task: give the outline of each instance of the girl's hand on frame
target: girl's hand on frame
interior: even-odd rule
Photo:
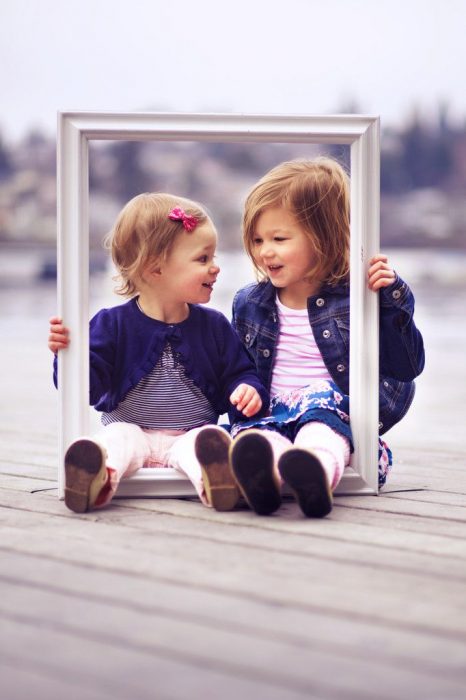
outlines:
[[[70,340],[69,337],[69,330],[64,326],[61,318],[57,317],[53,317],[49,319],[50,326],[48,340],[48,347],[55,355],[59,350],[66,349],[69,345]]]
[[[370,259],[368,274],[368,287],[373,291],[377,291],[382,288],[390,286],[395,281],[396,277],[394,270],[389,266],[387,256],[379,254]]]
[[[233,392],[230,397],[230,402],[241,412],[247,417],[255,415],[262,407],[262,401],[256,389],[248,384],[240,384]]]

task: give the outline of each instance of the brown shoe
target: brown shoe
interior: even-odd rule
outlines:
[[[293,492],[304,515],[308,517],[321,518],[331,513],[333,501],[332,494],[326,474],[318,457],[310,451],[298,448],[293,448],[286,451],[279,459],[278,466],[281,477]]]
[[[273,451],[268,441],[260,431],[254,430],[248,430],[241,433],[233,442],[230,449],[230,458],[232,471],[240,489],[249,506],[259,515],[269,515],[278,509],[281,504],[280,490],[273,469]]]
[[[105,485],[108,478],[106,466],[106,452],[98,443],[90,439],[78,439],[69,446],[64,458],[65,468],[65,504],[71,510],[78,513],[84,513],[93,508],[100,492]]]
[[[195,452],[201,468],[205,490],[208,502],[218,511],[230,511],[237,505],[240,495],[229,466],[229,450],[231,439],[227,432],[221,428],[210,427],[200,431],[196,437],[195,444]]]

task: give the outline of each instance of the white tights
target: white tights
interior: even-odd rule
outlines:
[[[111,423],[98,433],[95,437],[100,444],[106,448],[109,480],[105,496],[100,502],[99,507],[110,501],[116,490],[121,479],[129,477],[144,466],[157,467],[172,467],[185,474],[193,484],[202,502],[208,506],[201,474],[201,468],[195,454],[194,446],[196,437],[201,428],[197,428],[189,431],[144,430],[133,424],[121,423]],[[294,445],[286,438],[277,432],[270,430],[261,431],[271,444],[274,455],[274,465],[280,482],[277,466],[279,457],[292,446],[311,450],[318,456],[327,475],[332,491],[340,481],[344,469],[349,463],[350,450],[349,441],[323,423],[311,422],[303,426],[296,435]]]
[[[171,467],[187,476],[195,488],[201,500],[205,505],[209,505],[205,493],[200,465],[195,454],[195,440],[197,435],[202,428],[196,428],[188,431],[143,429],[136,425],[117,421],[106,426],[93,438],[107,451],[107,467],[109,475],[109,480],[105,492],[99,500],[99,507],[105,505],[110,501],[117,489],[121,479],[130,477],[143,467],[153,467],[158,468]],[[208,426],[222,430],[218,426]]]
[[[294,443],[279,433],[268,429],[261,431],[271,444],[274,455],[274,466],[278,477],[281,481],[277,466],[279,458],[284,452],[292,447],[310,449],[318,456],[325,471],[332,490],[336,488],[343,474],[344,468],[349,465],[350,455],[350,447],[348,439],[344,437],[325,424],[315,421],[306,424],[298,431]]]

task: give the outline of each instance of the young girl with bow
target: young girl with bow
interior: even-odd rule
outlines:
[[[181,197],[160,193],[135,196],[121,211],[110,237],[112,257],[122,282],[117,292],[129,298],[126,303],[100,310],[90,322],[90,402],[102,415],[103,428],[96,437],[78,439],[68,447],[65,456],[65,504],[74,512],[83,512],[106,505],[115,493],[121,479],[129,477],[142,467],[173,467],[186,475],[192,482],[202,502],[219,510],[229,510],[235,506],[239,493],[228,466],[229,434],[216,425],[219,415],[228,412],[233,422],[264,412],[268,405],[268,393],[258,378],[254,365],[228,321],[219,311],[201,306],[209,301],[219,272],[215,257],[217,235],[213,222],[199,204]],[[61,318],[52,317],[47,347],[55,353],[54,379],[57,384],[57,354],[66,350],[70,341],[69,333]]]

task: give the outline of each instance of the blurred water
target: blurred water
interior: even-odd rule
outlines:
[[[421,307],[429,299],[435,306],[443,300],[446,305],[442,312],[459,312],[461,308],[462,290],[466,288],[466,252],[454,250],[408,249],[390,249],[386,251],[393,266],[417,293]],[[36,317],[38,306],[48,313],[54,312],[56,307],[56,285],[54,280],[39,281],[38,277],[43,265],[43,257],[39,251],[0,251],[0,261],[2,272],[0,280],[0,320],[14,316]],[[231,252],[219,252],[218,256],[221,272],[212,297],[212,305],[229,315],[234,292],[247,282],[255,280],[249,260],[241,251]],[[91,275],[91,312],[103,305],[112,305],[121,301],[112,291],[111,273],[100,272]]]

